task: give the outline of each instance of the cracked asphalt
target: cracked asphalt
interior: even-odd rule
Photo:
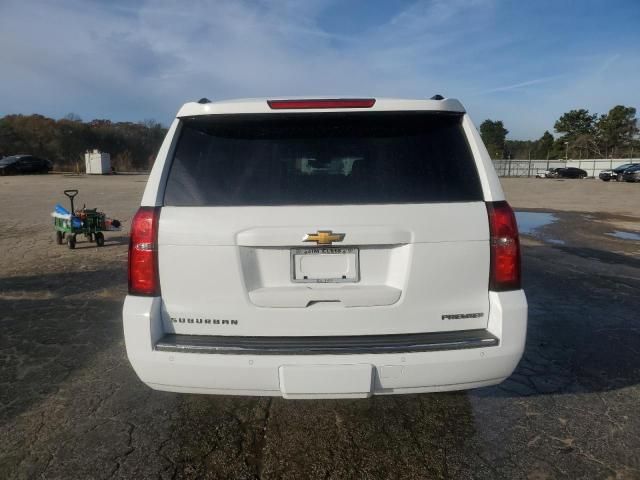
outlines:
[[[146,180],[145,176],[73,177],[51,176],[0,178],[0,479],[226,478],[434,478],[515,479],[576,478],[640,479],[640,243],[607,235],[614,230],[640,231],[640,185],[605,183],[594,180],[561,182],[548,180],[508,179],[503,182],[510,202],[520,210],[553,212],[558,220],[523,237],[525,287],[531,308],[526,353],[514,375],[500,386],[464,392],[370,398],[366,400],[288,401],[277,398],[217,397],[154,392],[140,383],[126,360],[121,325],[121,306],[126,290],[127,232],[108,234],[104,249],[80,242],[75,252],[54,243],[49,213],[56,201],[66,204],[62,189],[80,188],[79,200],[128,222],[134,213]]]

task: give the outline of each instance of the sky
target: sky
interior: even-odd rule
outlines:
[[[56,118],[73,112],[85,120],[104,117],[116,121],[139,121],[152,118],[168,126],[181,104],[204,97],[214,100],[245,97],[336,96],[427,98],[437,93],[461,100],[477,125],[487,118],[503,121],[511,139],[534,139],[540,137],[562,113],[578,107],[603,114],[617,104],[640,107],[640,0],[427,0],[421,1],[375,0],[133,1],[117,0],[0,0],[0,115],[37,113]]]

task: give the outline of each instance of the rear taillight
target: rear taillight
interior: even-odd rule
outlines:
[[[302,100],[293,99],[289,100],[268,100],[267,103],[271,109],[318,109],[341,108],[371,108],[375,103],[375,99],[300,99]]]
[[[489,289],[495,291],[517,290],[521,288],[520,246],[516,220],[512,209],[506,201],[487,202],[490,231],[490,244],[491,260]]]
[[[158,224],[160,212],[160,207],[141,207],[132,219],[128,263],[128,275],[129,295],[160,296],[160,291],[158,269],[157,246]]]

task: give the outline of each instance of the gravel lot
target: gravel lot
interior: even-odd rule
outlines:
[[[54,243],[49,213],[57,200],[65,205],[64,188],[79,188],[78,203],[97,206],[128,224],[141,196],[146,176],[91,177],[48,176],[0,178],[0,329],[0,478],[490,478],[640,478],[640,241],[613,237],[614,232],[640,233],[640,185],[584,180],[505,179],[504,184],[509,200],[518,210],[553,213],[552,221],[523,236],[525,285],[530,305],[529,335],[525,356],[515,374],[501,386],[467,392],[388,397],[351,401],[287,401],[280,399],[214,397],[153,392],[137,380],[125,357],[120,312],[126,289],[127,232],[108,235],[104,249],[80,242],[75,252]]]
[[[638,218],[640,214],[640,184],[613,181],[607,182],[595,179],[588,179],[581,181],[570,179],[502,178],[502,184],[509,201],[515,209],[539,209],[565,211],[627,215]]]

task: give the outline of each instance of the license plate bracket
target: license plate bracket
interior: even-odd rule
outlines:
[[[351,283],[358,282],[360,277],[359,254],[359,248],[355,247],[310,247],[306,248],[291,248],[291,281],[297,283]]]

